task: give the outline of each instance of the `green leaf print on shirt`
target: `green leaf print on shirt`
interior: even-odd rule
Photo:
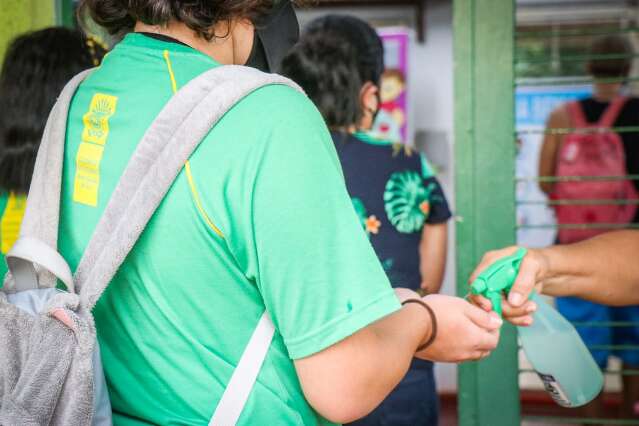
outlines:
[[[387,259],[386,259],[381,262],[383,269],[387,272],[391,271],[391,270],[393,267],[394,263],[394,259],[393,258],[389,258]]]
[[[421,230],[427,218],[430,211],[430,202],[431,194],[435,188],[435,184],[431,184],[424,188],[422,177],[416,172],[408,170],[405,171],[393,173],[387,182],[384,195],[385,209],[389,220],[397,230],[402,233],[413,233]]]
[[[354,197],[351,200],[354,208],[363,228],[365,226],[365,222],[367,217],[367,213],[366,208],[362,201],[358,198]]]

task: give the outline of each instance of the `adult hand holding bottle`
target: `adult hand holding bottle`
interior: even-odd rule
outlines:
[[[519,325],[518,332],[520,341],[526,355],[533,368],[538,374],[546,389],[557,404],[566,407],[577,407],[589,403],[600,393],[604,382],[604,377],[585,344],[580,338],[574,326],[538,296],[534,289],[542,290],[549,279],[555,277],[551,272],[549,255],[541,251],[529,253],[525,248],[509,248],[487,254],[483,260],[488,266],[482,264],[472,277],[471,292],[474,296],[474,300],[486,310],[495,310],[509,316],[511,321]],[[571,360],[570,365],[563,365],[566,358]],[[533,323],[531,316],[534,311],[536,322]]]
[[[534,289],[541,294],[543,290],[543,281],[548,269],[548,259],[541,251],[528,249],[520,264],[518,275],[507,296],[503,296],[501,304],[503,317],[515,325],[522,326],[532,325],[533,320],[532,315],[537,309],[535,302],[528,300]],[[469,283],[475,282],[479,275],[491,265],[500,260],[513,255],[520,249],[516,245],[505,248],[487,252],[471,275]],[[470,294],[470,298],[472,302],[486,311],[491,311],[495,308],[489,299],[481,295]]]
[[[575,296],[595,302],[615,306],[635,305],[639,303],[639,263],[636,259],[639,252],[639,231],[626,230],[608,233],[574,244],[553,246],[541,249],[529,249],[522,262],[519,273],[507,298],[502,302],[504,318],[516,325],[532,325],[532,314],[537,308],[536,304],[528,299],[533,290],[551,296]],[[503,249],[487,252],[471,276],[470,282],[495,261],[514,254],[518,248],[513,246]],[[486,311],[492,310],[492,303],[481,296],[471,296],[472,301]]]

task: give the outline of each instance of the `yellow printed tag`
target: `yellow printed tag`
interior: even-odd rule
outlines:
[[[83,117],[83,121],[84,127],[82,135],[82,141],[102,145],[106,143],[109,131],[109,118],[115,113],[117,97],[104,94],[98,93],[93,96],[90,105],[89,110]]]
[[[79,147],[76,159],[76,170],[73,200],[76,202],[95,207],[97,204],[100,179],[100,164],[105,146],[82,142]]]
[[[117,97],[99,93],[93,96],[88,111],[83,117],[84,128],[82,134],[82,140],[79,146],[76,158],[76,172],[75,176],[73,201],[93,207],[97,206],[100,178],[100,164],[104,151],[104,146],[107,142],[109,131],[109,119],[116,111]]]
[[[8,253],[14,244],[18,237],[26,206],[26,197],[23,195],[17,195],[12,192],[8,198],[5,210],[0,221],[0,251],[4,254]]]

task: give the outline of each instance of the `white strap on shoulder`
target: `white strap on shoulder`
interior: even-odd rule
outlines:
[[[58,278],[67,286],[67,290],[72,293],[75,292],[71,270],[63,257],[55,250],[39,239],[31,237],[20,237],[13,246],[6,256],[6,261],[15,283],[15,291],[22,291],[39,288],[37,271],[35,267],[36,264],[44,268]]]
[[[236,425],[249,397],[274,336],[275,328],[266,311],[262,316],[245,349],[225,391],[210,421],[208,426],[232,426]]]

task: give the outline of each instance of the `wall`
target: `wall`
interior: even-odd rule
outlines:
[[[454,70],[453,58],[452,2],[444,1],[429,1],[426,20],[426,43],[416,47],[413,57],[415,97],[414,95],[417,138],[416,144],[424,150],[431,161],[441,168],[439,175],[452,208],[455,206],[453,140],[453,74]],[[449,244],[447,270],[444,282],[443,293],[455,295],[456,280],[455,267],[455,229],[454,222],[452,219],[449,225]],[[438,364],[436,370],[439,392],[454,392],[457,388],[457,372],[456,365],[446,364]]]
[[[450,203],[454,208],[453,167],[452,148],[453,108],[452,2],[443,0],[429,0],[427,3],[425,44],[414,43],[411,59],[413,112],[416,132],[416,145],[426,153],[430,161],[440,169],[439,175]],[[326,13],[346,13],[355,15],[377,25],[396,25],[401,24],[414,27],[415,15],[412,9],[399,7],[363,7],[355,8],[325,9],[317,11],[300,11],[299,16],[302,25],[314,18]],[[455,294],[455,253],[454,224],[451,220],[450,227],[448,262],[443,292],[449,294]],[[456,388],[456,366],[440,364],[436,368],[439,392],[454,392]]]
[[[8,45],[13,38],[22,33],[31,30],[43,28],[49,26],[54,25],[55,21],[56,0],[0,0],[0,63],[1,63]]]

